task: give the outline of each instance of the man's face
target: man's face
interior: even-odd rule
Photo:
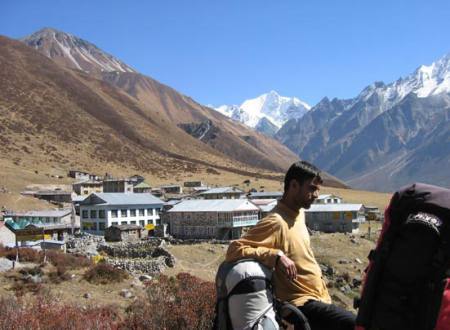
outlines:
[[[316,177],[305,181],[301,184],[296,180],[291,180],[291,192],[290,192],[295,200],[298,207],[301,208],[309,209],[311,205],[318,196],[320,188],[320,184]]]

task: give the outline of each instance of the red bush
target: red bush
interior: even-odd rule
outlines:
[[[118,283],[121,282],[129,277],[127,272],[123,270],[115,268],[109,264],[103,263],[99,263],[91,268],[83,275],[84,279],[91,283],[98,284]]]
[[[109,307],[93,307],[85,309],[72,305],[59,304],[51,297],[40,296],[25,305],[23,300],[12,298],[0,298],[0,329],[15,329],[19,330],[32,329],[52,330],[61,329],[81,330],[88,329],[110,330],[118,329],[121,321],[115,308]]]
[[[169,278],[165,276],[160,276],[158,280],[153,280],[148,283],[147,294],[147,300],[143,301],[137,301],[130,306],[127,311],[127,318],[124,323],[125,328],[142,329],[164,329],[168,330],[175,329],[211,329],[213,318],[215,302],[215,294],[214,283],[203,281],[198,278],[186,273],[179,273],[176,278]]]

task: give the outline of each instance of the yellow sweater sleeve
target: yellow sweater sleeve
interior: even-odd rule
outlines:
[[[279,219],[274,215],[269,215],[254,226],[241,238],[231,242],[227,251],[226,258],[226,262],[232,262],[240,259],[251,258],[256,260],[268,267],[271,268],[275,267],[277,253],[280,249],[280,245],[281,225]]]

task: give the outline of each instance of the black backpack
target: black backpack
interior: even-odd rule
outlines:
[[[394,194],[385,213],[385,219],[380,237],[376,247],[369,255],[370,262],[366,272],[361,298],[354,303],[358,310],[356,325],[356,330],[450,330],[450,190],[435,186],[417,183],[402,189]]]

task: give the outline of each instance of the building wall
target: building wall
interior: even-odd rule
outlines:
[[[133,224],[139,225],[143,227],[148,224],[156,225],[160,224],[160,218],[159,214],[160,210],[156,205],[143,205],[121,206],[80,205],[80,214],[81,230],[88,233],[99,235],[104,235],[104,230],[112,225]]]
[[[103,192],[107,193],[107,192],[111,193],[118,192],[133,192],[133,187],[132,183],[124,180],[116,180],[118,181],[112,180],[110,181],[108,180],[104,181],[103,182]]]
[[[334,232],[346,232],[351,233],[357,231],[359,227],[359,223],[355,222],[358,218],[358,212],[306,212],[305,217],[306,223],[309,228],[313,230],[325,232],[329,233]]]
[[[15,244],[15,234],[9,229],[4,225],[2,223],[0,226],[0,244],[7,246],[6,245],[12,246],[11,245]]]
[[[103,191],[103,186],[102,184],[96,185],[89,185],[77,184],[79,185],[74,185],[74,192],[78,194],[79,195],[86,196],[91,194],[92,193],[102,193]]]

